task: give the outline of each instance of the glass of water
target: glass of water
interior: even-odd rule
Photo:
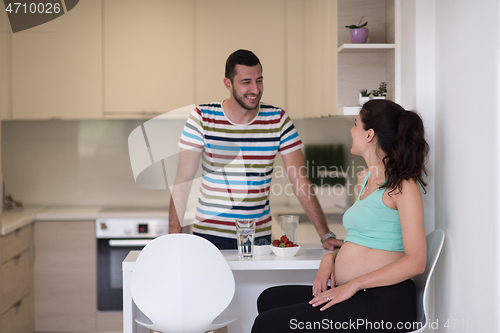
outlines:
[[[297,215],[281,215],[283,216],[279,216],[280,227],[281,231],[281,235],[286,235],[289,240],[294,243],[297,243],[297,235],[299,220],[299,216]]]
[[[237,242],[238,254],[240,258],[249,258],[253,256],[253,252],[255,231],[255,219],[236,219],[236,228]]]

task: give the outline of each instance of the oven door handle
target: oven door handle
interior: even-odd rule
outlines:
[[[133,239],[129,240],[109,240],[109,246],[112,247],[128,247],[135,246],[133,247],[145,246],[150,243],[153,239]]]

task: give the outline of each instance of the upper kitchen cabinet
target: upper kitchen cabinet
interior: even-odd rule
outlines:
[[[286,79],[285,83],[287,104],[291,118],[314,118],[333,115],[337,113],[336,101],[337,67],[337,4],[335,0],[288,0],[286,4]]]
[[[225,68],[225,62],[228,56],[237,49],[247,49],[253,51],[259,58],[262,64],[264,81],[264,93],[261,101],[286,109],[285,98],[286,93],[285,82],[285,6],[286,0],[257,0],[253,1],[215,0],[196,0],[195,5],[196,46],[195,53],[196,81],[195,88],[196,103],[207,103],[226,99],[230,96],[223,83]]]
[[[225,59],[234,51],[241,48],[253,51],[259,58],[263,66],[264,86],[263,101],[285,109],[293,119],[319,117],[335,114],[336,109],[336,28],[336,0],[255,0],[250,7],[248,2],[225,0],[204,1],[199,0],[195,2],[196,28],[196,103],[218,101],[228,98],[228,92],[223,84]]]
[[[399,24],[400,0],[338,0],[338,19],[337,23],[338,35],[338,94],[337,105],[339,109],[339,114],[350,115],[356,115],[359,111],[358,98],[359,90],[364,89],[371,91],[377,88],[381,82],[386,82],[388,91],[387,98],[399,103],[400,97],[400,45],[397,24]],[[358,23],[361,17],[368,22],[369,38],[366,44],[351,44],[349,30],[344,26]]]
[[[0,113],[2,120],[11,119],[12,117],[12,95],[11,76],[12,72],[11,67],[12,50],[11,45],[12,31],[8,17],[7,12],[2,10],[0,13]]]
[[[335,105],[336,97],[336,78],[337,80],[336,55],[336,1],[330,0],[307,0],[303,2],[304,6],[304,50],[305,54],[304,63],[304,116],[305,118],[335,115],[337,111]]]
[[[77,119],[102,118],[102,16],[100,0],[87,0],[79,2],[76,7],[54,20],[30,29],[12,34],[11,39],[12,45],[12,119],[50,119],[54,118]]]
[[[192,1],[180,0],[104,0],[103,4],[104,16],[104,27],[103,31],[104,41],[104,118],[124,118],[150,117],[194,103],[195,90],[194,85],[195,66],[194,57],[194,5]],[[212,49],[202,55],[210,57]]]

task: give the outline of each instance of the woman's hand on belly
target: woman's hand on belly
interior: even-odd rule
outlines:
[[[332,288],[335,286],[335,258],[337,254],[337,250],[336,252],[330,253],[323,256],[318,270],[317,275],[313,284],[313,296],[316,296],[327,290],[328,286],[328,281],[330,281]]]

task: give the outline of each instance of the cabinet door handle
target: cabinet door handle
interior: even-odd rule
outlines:
[[[16,262],[16,264],[18,263],[23,253],[21,253],[17,255],[12,258],[12,260]]]
[[[131,240],[109,240],[109,243],[110,247],[126,247],[135,246],[133,247],[145,246],[153,240],[151,239],[135,239]]]

